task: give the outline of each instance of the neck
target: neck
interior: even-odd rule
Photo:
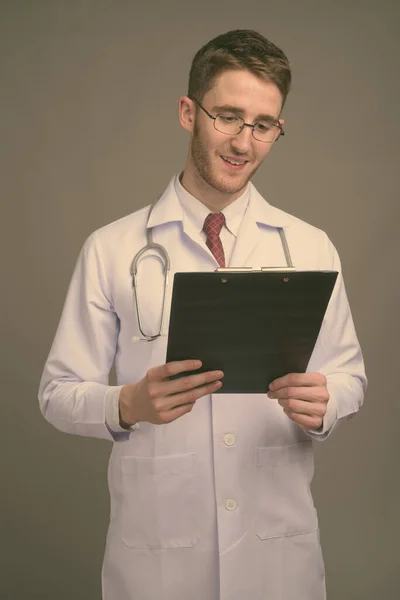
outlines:
[[[184,188],[193,196],[208,208],[212,212],[220,212],[227,206],[231,204],[243,194],[245,188],[243,188],[237,192],[222,192],[214,188],[205,181],[199,174],[194,172],[187,164],[184,171],[180,177],[180,181]]]

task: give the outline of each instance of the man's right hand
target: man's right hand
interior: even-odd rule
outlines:
[[[180,378],[171,380],[171,376],[188,371],[199,369],[202,365],[201,361],[193,360],[187,360],[167,363],[150,369],[144,378],[137,383],[130,383],[123,386],[120,391],[119,402],[120,422],[122,427],[126,428],[138,422],[144,421],[156,424],[165,424],[173,421],[191,411],[197,399],[213,393],[223,385],[220,380],[223,376],[223,371],[211,371],[203,373],[185,376]]]

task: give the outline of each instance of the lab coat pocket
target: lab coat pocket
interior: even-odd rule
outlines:
[[[122,528],[122,538],[125,544],[131,548],[154,549],[185,547],[194,547],[198,541],[198,501],[196,463],[194,454],[154,457],[140,457],[128,456],[122,457],[122,470],[124,491],[121,522]]]
[[[261,539],[298,535],[310,532],[317,528],[317,516],[310,490],[310,484],[313,476],[314,468],[312,442],[307,440],[292,445],[272,447],[260,447],[256,449],[256,483],[257,489],[256,500],[256,534]]]

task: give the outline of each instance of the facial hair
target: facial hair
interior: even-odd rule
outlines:
[[[244,181],[241,177],[235,178],[225,177],[216,173],[216,168],[213,164],[213,162],[206,144],[203,140],[200,129],[196,121],[194,128],[191,144],[191,155],[195,172],[198,178],[210,186],[217,191],[224,194],[234,194],[239,192],[246,187],[249,182],[261,164],[256,165]],[[229,151],[228,154],[235,154],[233,151]],[[219,160],[216,154],[214,160]]]

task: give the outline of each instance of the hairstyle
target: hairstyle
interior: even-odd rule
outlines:
[[[281,49],[257,32],[252,30],[231,30],[214,38],[202,47],[196,54],[192,62],[189,77],[188,96],[201,102],[206,94],[212,87],[217,76],[228,70],[247,70],[258,77],[274,83],[280,91],[282,96],[282,108],[286,100],[291,85],[291,71],[289,62],[287,57]]]

